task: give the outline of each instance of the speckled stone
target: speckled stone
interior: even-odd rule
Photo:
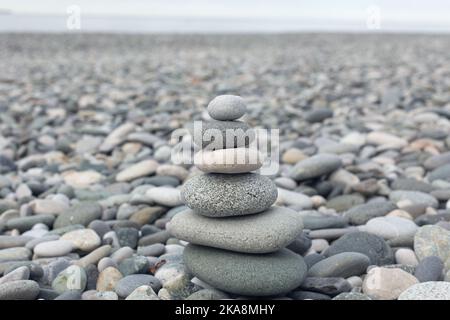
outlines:
[[[235,120],[241,117],[245,114],[246,110],[246,105],[244,101],[240,96],[232,95],[221,95],[214,98],[208,105],[207,110],[210,116],[214,119],[223,121],[230,120]]]
[[[0,300],[35,300],[39,293],[39,286],[37,282],[30,280],[16,280],[18,281],[13,281],[0,284]]]
[[[414,285],[410,287],[400,294],[398,300],[450,300],[450,282],[438,281],[431,281],[429,282],[419,283]]]
[[[184,260],[187,268],[196,276],[201,280],[223,291],[238,294],[253,296],[267,296],[287,293],[300,285],[306,276],[307,269],[302,257],[286,249],[282,249],[276,252],[267,254],[245,254],[189,244],[184,251]]]
[[[420,228],[415,235],[414,240],[414,250],[419,260],[421,260],[429,256],[438,256],[441,260],[445,262],[450,256],[450,231],[438,226],[432,225],[427,225]]]
[[[207,216],[214,217],[239,216],[261,212],[268,208],[276,201],[278,193],[275,184],[267,177],[252,173],[231,175],[223,174],[208,174],[198,175],[188,180],[184,185],[181,194],[186,204],[197,213]]]
[[[178,214],[173,218],[167,228],[171,234],[178,238],[195,244],[208,246],[240,252],[255,253],[266,253],[276,251],[286,246],[294,240],[302,231],[303,224],[301,216],[296,212],[287,208],[273,206],[267,210],[259,214],[236,217],[230,217],[226,219],[219,219],[206,217],[196,214],[191,210],[187,210]]]
[[[334,297],[332,300],[372,300],[370,297],[362,293],[354,292],[344,292]]]

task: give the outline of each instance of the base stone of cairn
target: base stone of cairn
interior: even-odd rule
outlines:
[[[223,133],[223,144],[221,148],[199,151],[194,158],[194,165],[204,173],[193,177],[186,182],[182,189],[182,198],[189,209],[175,215],[168,226],[169,232],[179,239],[189,242],[184,251],[185,266],[194,276],[216,288],[233,294],[249,296],[275,296],[285,294],[300,286],[307,273],[307,267],[301,256],[285,248],[301,234],[303,228],[302,217],[293,210],[283,207],[273,206],[278,196],[277,188],[273,181],[266,177],[252,172],[262,167],[263,159],[259,151],[248,146],[255,134],[247,132],[249,139],[244,143],[240,140],[226,141],[227,129],[242,129],[251,130],[246,123],[238,120],[246,113],[246,105],[241,97],[230,95],[215,97],[208,106],[208,112],[213,120],[202,124],[202,136],[209,129]],[[193,141],[204,149],[208,144],[197,136]]]

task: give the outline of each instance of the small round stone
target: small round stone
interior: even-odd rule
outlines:
[[[61,240],[65,240],[71,242],[74,248],[87,252],[89,252],[100,246],[101,240],[97,233],[91,229],[78,229],[80,230],[75,230],[64,234],[61,238]]]
[[[213,99],[208,105],[207,110],[209,114],[213,119],[220,120],[233,120],[237,119],[241,117],[245,114],[246,110],[246,105],[244,101],[241,97],[234,95],[220,95]]]
[[[412,250],[408,248],[399,248],[395,253],[395,259],[397,264],[408,265],[413,266],[417,266],[418,262],[417,258],[413,250]]]
[[[183,204],[181,196],[180,190],[175,188],[169,187],[155,187],[147,190],[146,195],[151,201],[160,205],[171,207],[175,207]]]
[[[278,193],[275,183],[267,177],[252,173],[231,175],[223,174],[208,174],[198,175],[188,180],[184,185],[181,192],[182,197],[187,205],[198,213],[206,216],[215,217],[237,216],[257,213],[263,211],[271,206],[276,201]]]
[[[331,109],[327,108],[317,108],[308,112],[305,116],[306,121],[310,123],[322,122],[324,120],[333,116],[333,112]]]
[[[398,298],[401,293],[418,282],[418,280],[412,275],[398,268],[387,268],[375,267],[370,270],[364,280],[363,285],[363,292],[374,299],[381,300],[393,300]]]
[[[100,273],[97,280],[96,286],[96,290],[99,291],[114,291],[117,284],[123,277],[123,276],[119,270],[113,267],[107,267],[107,268],[100,272]]]

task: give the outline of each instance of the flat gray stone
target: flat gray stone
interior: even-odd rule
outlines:
[[[380,236],[386,240],[399,238],[406,239],[411,239],[410,243],[412,243],[414,236],[418,229],[418,226],[412,221],[408,219],[392,216],[387,216],[385,217],[380,217],[374,218],[368,221],[364,227],[364,231]]]
[[[173,218],[168,226],[168,230],[173,236],[191,243],[234,251],[248,253],[266,253],[276,251],[286,246],[294,240],[302,231],[302,218],[298,213],[290,209],[281,207],[273,206],[267,210],[258,214],[235,217],[231,217],[224,219],[211,218],[202,216],[195,213],[191,210],[187,210],[178,214]]]
[[[206,216],[215,217],[238,216],[261,212],[267,209],[276,201],[278,193],[276,185],[267,177],[252,173],[231,175],[223,174],[206,174],[198,175],[188,180],[182,188],[181,195],[187,206],[196,211],[195,212]]]
[[[0,235],[0,249],[2,249],[14,247],[20,247],[25,246],[27,242],[31,241],[34,237],[26,236],[18,236]]]
[[[343,252],[327,258],[318,262],[311,267],[308,272],[308,276],[315,277],[341,277],[346,278],[352,276],[358,276],[364,273],[370,264],[370,259],[366,255],[356,252]]]
[[[55,221],[55,217],[52,215],[36,215],[34,216],[29,216],[25,217],[13,218],[7,221],[6,225],[8,229],[17,229],[22,232],[26,231],[31,229],[35,224],[42,223],[50,227],[52,226],[54,221]]]
[[[346,195],[341,195],[333,198],[327,201],[326,206],[326,207],[334,209],[338,212],[342,212],[351,209],[351,208],[364,203],[364,197],[358,194],[344,194]]]
[[[396,190],[417,191],[427,193],[429,193],[435,189],[437,189],[435,187],[425,182],[417,180],[413,178],[401,178],[394,180],[391,185],[391,189]]]
[[[80,225],[87,226],[91,222],[97,219],[100,219],[102,214],[103,210],[99,203],[93,202],[85,202],[76,205],[72,207],[65,212],[59,215],[56,219],[54,223],[54,228],[59,228],[71,225],[82,224]]]
[[[350,223],[357,225],[362,225],[366,223],[371,219],[377,217],[384,216],[397,208],[395,204],[389,201],[377,201],[356,206],[345,212],[344,212],[343,216],[349,219]]]
[[[307,113],[305,117],[306,121],[310,123],[322,122],[324,120],[333,116],[333,110],[332,110],[328,108],[315,108]]]
[[[447,164],[440,166],[435,169],[428,174],[428,180],[431,182],[435,180],[441,180],[450,181],[450,164],[447,163]]]
[[[397,203],[401,201],[409,201],[413,205],[423,205],[435,208],[437,208],[439,203],[438,203],[437,199],[430,195],[426,193],[418,191],[411,191],[397,190],[393,191],[389,194],[389,198],[392,202]]]
[[[339,228],[346,227],[348,223],[348,219],[344,217],[340,216],[326,216],[306,215],[302,215],[304,227],[306,229],[313,230],[333,228]]]
[[[302,257],[286,249],[282,249],[276,252],[267,254],[246,254],[217,249],[189,244],[184,251],[184,259],[186,267],[197,277],[201,280],[220,290],[227,292],[251,296],[267,296],[283,294],[288,292],[298,287],[302,282],[306,275],[307,269]]]
[[[339,156],[334,155],[330,154],[319,154],[306,159],[299,162],[294,166],[288,176],[297,181],[301,181],[326,175],[336,170],[342,166],[342,162]]]
[[[351,232],[341,237],[332,243],[329,248],[325,250],[324,255],[328,257],[344,252],[359,252],[369,257],[371,264],[376,265],[381,265],[392,264],[394,261],[394,257],[393,252],[385,240],[378,236],[364,232]]]
[[[115,292],[117,293],[119,297],[124,298],[128,296],[136,289],[141,286],[146,285],[151,287],[155,291],[153,292],[158,292],[161,287],[161,283],[158,279],[151,275],[145,274],[135,274],[133,275],[129,275],[119,280],[115,288]]]

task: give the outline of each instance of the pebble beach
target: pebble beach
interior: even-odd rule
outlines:
[[[339,300],[450,300],[450,54],[450,35],[348,34],[139,35],[135,34],[0,34],[0,41],[0,300],[215,300],[228,299]],[[267,175],[255,173],[263,162],[227,166],[201,163],[175,163],[172,157],[175,145],[170,136],[176,129],[189,129],[193,121],[202,121],[214,129],[237,128],[279,129],[277,172]],[[216,150],[208,156],[215,160],[227,153],[245,154],[247,145],[233,142],[231,149]]]

